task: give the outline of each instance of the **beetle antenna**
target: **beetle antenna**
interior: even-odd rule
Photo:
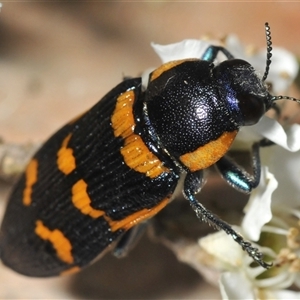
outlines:
[[[271,33],[269,24],[266,21],[265,25],[265,29],[267,48],[267,53],[266,66],[264,74],[262,78],[263,83],[266,79],[268,75],[271,62],[272,52],[272,48]],[[278,95],[280,96],[273,96],[271,100],[274,101],[279,100],[283,100],[283,99],[287,100],[291,100],[300,104],[300,99],[298,99],[293,97]]]
[[[298,99],[293,97],[278,95],[280,96],[272,96],[271,100],[273,101],[280,100],[285,100],[283,99],[287,100],[291,100],[300,104],[300,99]]]
[[[266,21],[265,26],[266,41],[267,45],[267,53],[266,66],[264,74],[262,79],[263,83],[265,81],[267,77],[269,72],[269,68],[272,61],[271,62],[272,52],[271,54],[272,48],[271,33],[269,24]]]

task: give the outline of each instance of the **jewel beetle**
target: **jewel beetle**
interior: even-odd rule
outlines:
[[[228,183],[240,191],[248,193],[259,184],[260,176],[259,148],[264,145],[264,141],[253,144],[253,176],[225,156],[240,128],[257,123],[264,113],[274,106],[274,101],[282,98],[299,101],[293,98],[282,96],[273,96],[269,93],[265,83],[271,61],[271,41],[270,28],[266,22],[267,52],[266,69],[262,80],[257,76],[252,66],[244,60],[236,59],[222,46],[209,46],[201,59],[186,59],[165,63],[150,74],[147,89],[142,89],[141,78],[126,79],[114,88],[89,110],[60,129],[42,146],[29,162],[25,171],[12,191],[2,223],[0,235],[0,255],[3,263],[17,272],[28,276],[45,277],[76,272],[92,262],[107,250],[126,245],[126,241],[132,240],[136,234],[135,228],[164,208],[171,200],[180,178],[184,178],[183,193],[200,219],[208,222],[227,233],[258,263],[267,269],[272,265],[263,261],[262,254],[228,225],[203,207],[195,197],[203,185],[203,170],[215,164]],[[223,53],[227,59],[217,65],[213,64],[219,53]]]

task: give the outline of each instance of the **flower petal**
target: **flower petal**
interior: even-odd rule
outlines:
[[[263,116],[260,121],[256,124],[250,127],[243,127],[241,130],[241,135],[238,136],[239,139],[244,141],[247,137],[249,140],[249,135],[253,139],[260,136],[268,139],[278,145],[290,151],[294,152],[300,150],[300,138],[299,140],[300,132],[300,125],[296,124],[291,125],[290,127],[285,130],[280,124],[280,123],[275,120],[265,116]],[[259,141],[259,138],[255,139]]]
[[[266,81],[272,83],[272,91],[276,94],[286,91],[291,84],[297,76],[299,67],[296,58],[293,54],[283,48],[277,47],[272,48],[272,61],[269,74]],[[260,70],[263,74],[264,69],[260,69],[265,66],[266,62],[266,51],[267,50],[263,49],[255,55],[249,58],[248,60],[256,70]]]
[[[243,229],[243,233],[252,241],[258,241],[260,236],[261,230],[264,225],[271,220],[272,216],[271,207],[271,200],[274,190],[276,190],[278,183],[273,174],[269,172],[267,167],[261,167],[261,180],[259,186],[252,193],[250,197],[249,201],[244,210],[246,213],[241,225]]]
[[[285,49],[278,47],[273,47],[272,52],[272,61],[268,76],[266,81],[269,83],[272,83],[272,91],[276,94],[286,91],[295,79],[298,73],[299,67],[296,57],[290,52]],[[249,62],[260,74],[261,78],[265,70],[266,62],[266,55],[267,51],[266,48],[260,50],[255,53],[251,54],[247,54],[245,46],[240,42],[237,36],[231,34],[227,38],[225,43],[226,45],[225,47],[237,58],[243,59]]]
[[[229,299],[229,300],[236,299],[248,299],[246,300],[256,299],[254,294],[254,290],[252,285],[250,281],[245,277],[243,273],[237,272],[226,272],[221,274],[219,282],[222,299],[226,300]]]
[[[299,180],[300,176],[300,151],[291,153],[284,149],[279,147],[275,147],[269,155],[270,164],[269,165],[271,172],[275,174],[277,179],[280,183],[278,187],[273,196],[273,203],[284,205],[285,208],[299,207],[300,199],[300,184]]]
[[[247,60],[245,49],[244,45],[240,42],[239,38],[234,34],[229,34],[231,35],[228,35],[225,42],[225,46],[230,52],[234,57],[241,59]]]
[[[295,299],[299,300],[300,298],[300,293],[288,290],[267,290],[269,291],[265,291],[264,295],[264,299],[276,299],[281,300],[279,299],[286,300],[290,300]]]
[[[226,269],[234,267],[240,267],[244,258],[243,254],[244,254],[240,246],[230,237],[223,231],[221,231],[214,233],[210,234],[198,240],[200,246],[208,253],[212,255],[216,260],[218,265],[226,268]]]
[[[200,59],[204,52],[211,43],[201,40],[188,39],[180,42],[167,45],[162,45],[151,43],[151,45],[155,51],[162,61],[164,63],[175,60],[190,58],[196,58]]]

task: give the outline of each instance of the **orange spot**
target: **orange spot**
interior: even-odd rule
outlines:
[[[38,162],[36,159],[32,159],[29,163],[26,169],[25,174],[26,179],[25,188],[23,192],[23,203],[25,206],[29,206],[31,204],[32,200],[31,198],[33,185],[37,182],[38,166]]]
[[[105,213],[104,211],[95,209],[91,207],[91,200],[87,192],[87,185],[85,181],[81,179],[74,184],[72,188],[72,202],[75,207],[80,210],[82,214],[88,215],[93,218],[97,218],[104,215]]]
[[[93,218],[97,218],[102,217],[107,221],[110,227],[111,231],[115,231],[119,229],[127,230],[132,227],[143,221],[152,217],[156,214],[168,204],[170,198],[166,198],[157,205],[151,208],[145,208],[130,215],[124,219],[115,221],[105,214],[105,211],[99,209],[95,209],[91,207],[91,200],[87,192],[87,186],[86,182],[82,179],[81,179],[75,183],[72,188],[72,202],[75,207],[80,210],[80,212]]]
[[[60,171],[67,175],[73,171],[76,167],[76,163],[75,158],[73,155],[73,151],[71,148],[67,148],[68,143],[71,138],[72,134],[69,134],[63,141],[62,145],[57,154],[57,164]]]
[[[116,106],[111,118],[112,126],[114,130],[114,135],[118,137],[119,136],[123,136],[121,137],[125,138],[131,134],[132,134],[134,129],[135,125],[134,117],[132,112],[134,100],[135,99],[133,91],[127,91],[119,96],[117,99]]]
[[[193,172],[199,170],[207,168],[212,165],[216,162],[222,157],[223,157],[230,147],[238,131],[234,131],[232,132],[225,132],[218,138],[214,141],[212,141],[203,146],[200,147],[194,151],[180,156],[181,161],[189,170]]]
[[[165,171],[170,171],[164,167],[161,161],[154,155],[149,151],[147,147],[139,136],[134,134],[125,139],[125,143],[123,148],[121,149],[121,153],[123,156],[125,163],[131,168],[139,172],[143,173],[147,176],[151,178],[156,178]]]
[[[116,107],[112,116],[111,120],[114,131],[114,135],[117,137],[121,136],[124,140],[124,146],[121,150],[121,153],[127,166],[136,171],[142,173],[151,178],[155,178],[164,172],[169,172],[169,169],[163,166],[163,163],[150,151],[143,141],[140,136],[134,133],[135,123],[133,114],[134,92],[132,91],[127,91],[119,96],[117,100]]]
[[[56,229],[52,231],[47,228],[47,227],[43,225],[42,221],[38,220],[36,223],[35,232],[40,238],[44,240],[48,240],[53,246],[56,251],[58,258],[62,261],[66,263],[71,264],[75,261],[72,255],[72,247],[71,243],[64,235],[60,230]]]
[[[191,58],[192,59],[185,59],[172,61],[165,63],[151,73],[150,81],[152,81],[157,78],[163,73],[166,71],[167,71],[178,65],[179,65],[187,61],[194,61],[199,59],[195,59]]]
[[[154,216],[155,215],[169,203],[169,197],[164,199],[159,203],[159,204],[152,208],[148,209],[146,208],[136,212],[121,220],[115,221],[110,219],[109,217],[105,216],[105,218],[108,222],[110,226],[112,231],[117,231],[115,230],[122,229],[127,230],[143,221],[148,219]]]
[[[159,204],[152,208],[147,209],[147,208],[141,210],[136,212],[121,220],[114,220],[105,214],[105,211],[95,209],[90,206],[91,200],[87,193],[87,185],[84,180],[80,180],[75,184],[73,185],[72,190],[72,201],[75,207],[80,210],[82,214],[88,215],[93,218],[103,217],[108,223],[112,231],[117,231],[115,230],[122,229],[127,230],[141,222],[149,218],[150,218],[156,214],[168,204],[170,198],[166,198],[159,203]]]
[[[73,267],[72,267],[66,270],[61,272],[60,275],[65,276],[63,275],[68,275],[76,273],[80,271],[81,270],[80,267],[76,266],[75,266]]]

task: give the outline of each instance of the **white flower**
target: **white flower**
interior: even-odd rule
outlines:
[[[261,179],[260,184],[252,193],[248,203],[244,210],[246,213],[241,225],[242,230],[246,238],[256,242],[259,240],[261,231],[263,226],[270,221],[272,217],[271,206],[271,202],[272,194],[277,187],[278,183],[273,174],[269,173],[267,167],[261,167]]]
[[[175,60],[191,58],[201,58],[205,51],[211,44],[209,42],[201,40],[195,40],[187,39],[189,40],[184,40],[178,43],[171,44],[167,45],[160,45],[153,43],[151,44],[154,50],[158,55],[163,63]]]
[[[295,56],[286,50],[278,47],[273,47],[272,52],[272,64],[268,76],[267,81],[272,83],[272,88],[274,93],[279,93],[286,90],[289,85],[293,82],[298,72],[298,64]],[[160,45],[152,43],[153,50],[158,54],[163,63],[175,60],[190,58],[201,58],[208,46],[213,45],[220,45],[221,43],[217,41],[193,40],[190,39],[181,41],[182,42],[166,45]],[[247,53],[247,49],[243,46],[235,35],[229,35],[226,40],[223,46],[236,58],[247,60],[260,74],[263,74],[266,62],[266,48],[258,51],[254,51],[254,53]],[[219,63],[226,58],[221,52],[215,63]]]
[[[237,145],[250,146],[253,142],[266,138],[274,143],[274,146],[261,148],[262,175],[259,187],[252,192],[249,202],[245,209],[245,216],[240,226],[235,228],[248,240],[255,242],[268,259],[274,261],[275,266],[268,271],[260,266],[252,266],[252,259],[230,238],[223,232],[216,232],[198,240],[200,257],[197,262],[189,257],[183,258],[184,250],[180,250],[180,259],[190,264],[200,271],[206,268],[210,268],[220,272],[219,282],[223,299],[300,299],[300,293],[288,290],[292,284],[300,288],[300,179],[300,126],[296,124],[284,129],[277,121],[264,116],[257,125],[242,128],[237,138]],[[267,80],[271,85],[273,94],[285,92],[298,74],[298,65],[294,56],[286,50],[274,47],[272,51],[272,62]],[[218,44],[217,41],[184,40],[182,42],[164,46],[151,44],[155,51],[160,57],[163,63],[173,60],[189,58],[200,58],[210,44]],[[229,35],[223,45],[234,57],[244,59],[251,63],[261,77],[264,72],[266,61],[266,49],[249,53],[241,44],[235,36]],[[217,64],[227,58],[220,54],[214,63]]]
[[[224,232],[218,232],[210,235],[199,240],[199,246],[212,256],[210,264],[221,271],[219,280],[221,293],[223,299],[300,299],[300,293],[287,290],[292,284],[300,288],[300,211],[295,209],[292,205],[288,206],[283,202],[278,199],[273,207],[273,217],[270,213],[270,208],[272,193],[277,189],[277,182],[273,175],[268,172],[267,168],[263,168],[261,183],[256,192],[251,195],[250,200],[246,208],[246,214],[241,227],[237,228],[245,237],[266,247],[261,246],[261,250],[274,261],[274,268],[266,270],[260,266],[251,266],[251,260],[233,240],[229,239]],[[288,153],[293,156],[297,155],[300,161],[300,152],[296,154]],[[279,187],[278,189],[284,189],[284,181]],[[295,218],[290,218],[292,214]],[[295,206],[300,203],[294,203]]]
[[[293,82],[298,73],[298,64],[295,56],[288,51],[282,48],[277,47],[273,47],[272,52],[272,62],[268,76],[267,81],[272,83],[272,89],[275,94],[281,93],[286,90],[289,85]],[[253,50],[252,46],[250,50],[243,46],[235,35],[229,35],[226,40],[225,46],[235,57],[243,59],[249,62],[261,75],[263,74],[266,62],[266,49]]]

